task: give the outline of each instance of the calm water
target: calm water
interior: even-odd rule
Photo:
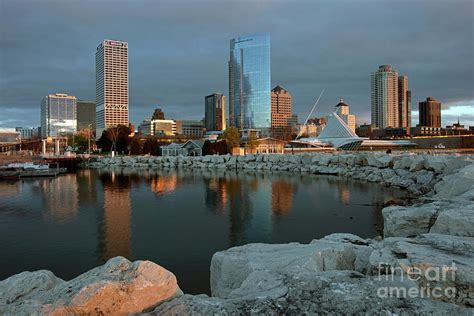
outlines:
[[[54,179],[39,179],[8,183],[0,181],[0,280],[24,270],[48,269],[64,279],[70,279],[102,263],[113,256],[122,255],[132,260],[149,259],[174,272],[182,289],[189,293],[208,293],[210,260],[213,253],[234,246],[253,242],[280,243],[295,241],[306,243],[334,232],[350,232],[365,237],[374,237],[381,224],[380,210],[385,201],[406,196],[403,192],[378,185],[330,176],[302,176],[288,173],[268,174],[238,174],[231,172],[183,172],[139,171],[128,169],[111,170],[84,170]]]

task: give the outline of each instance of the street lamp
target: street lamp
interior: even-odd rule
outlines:
[[[89,135],[88,140],[88,152],[90,156],[91,153],[91,146],[90,148],[91,142],[91,132],[92,124],[88,124],[89,130],[88,137]]]

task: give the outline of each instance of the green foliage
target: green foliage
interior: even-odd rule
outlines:
[[[257,132],[251,132],[248,139],[247,144],[247,146],[251,148],[252,149],[256,148],[258,144],[258,139],[256,133]]]
[[[237,128],[232,126],[225,130],[221,138],[225,140],[228,147],[230,149],[234,147],[238,147],[240,145],[240,141],[241,139],[240,134]]]

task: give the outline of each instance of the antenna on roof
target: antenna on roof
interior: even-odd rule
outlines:
[[[312,108],[310,112],[303,125],[306,125],[307,123],[307,122],[311,116],[317,105],[324,92],[324,89],[323,89],[320,94]],[[300,131],[296,138],[297,139],[301,136],[302,130],[300,130]]]

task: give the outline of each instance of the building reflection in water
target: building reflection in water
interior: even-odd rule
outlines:
[[[208,209],[218,214],[224,214],[226,206],[228,202],[228,190],[227,179],[220,177],[213,177],[209,179],[207,178],[204,179],[205,187],[205,202]]]
[[[79,207],[78,188],[76,178],[76,174],[66,174],[54,179],[42,179],[39,186],[43,202],[43,207],[46,211],[45,215],[48,217],[61,222],[69,221],[75,218],[78,214]]]
[[[128,176],[125,176],[119,172],[111,171],[110,173],[106,173],[99,175],[104,188],[104,204],[103,223],[101,228],[102,232],[102,259],[106,260],[115,256],[123,256],[127,258],[131,258],[131,216],[132,212],[130,195],[131,181]]]
[[[172,174],[156,176],[151,176],[149,180],[150,181],[151,191],[157,194],[165,194],[173,192],[178,186],[178,177],[176,173],[172,173]]]
[[[18,196],[20,193],[21,186],[20,186],[19,182],[0,182],[0,198],[12,198]]]
[[[280,216],[285,215],[289,215],[292,209],[293,205],[293,197],[296,190],[296,185],[292,183],[287,180],[276,180],[276,179],[272,181],[271,190],[272,188],[271,197],[271,203],[272,211],[273,215]]]
[[[343,188],[339,188],[339,193],[341,202],[346,205],[349,205],[350,199],[350,192],[347,187]]]

